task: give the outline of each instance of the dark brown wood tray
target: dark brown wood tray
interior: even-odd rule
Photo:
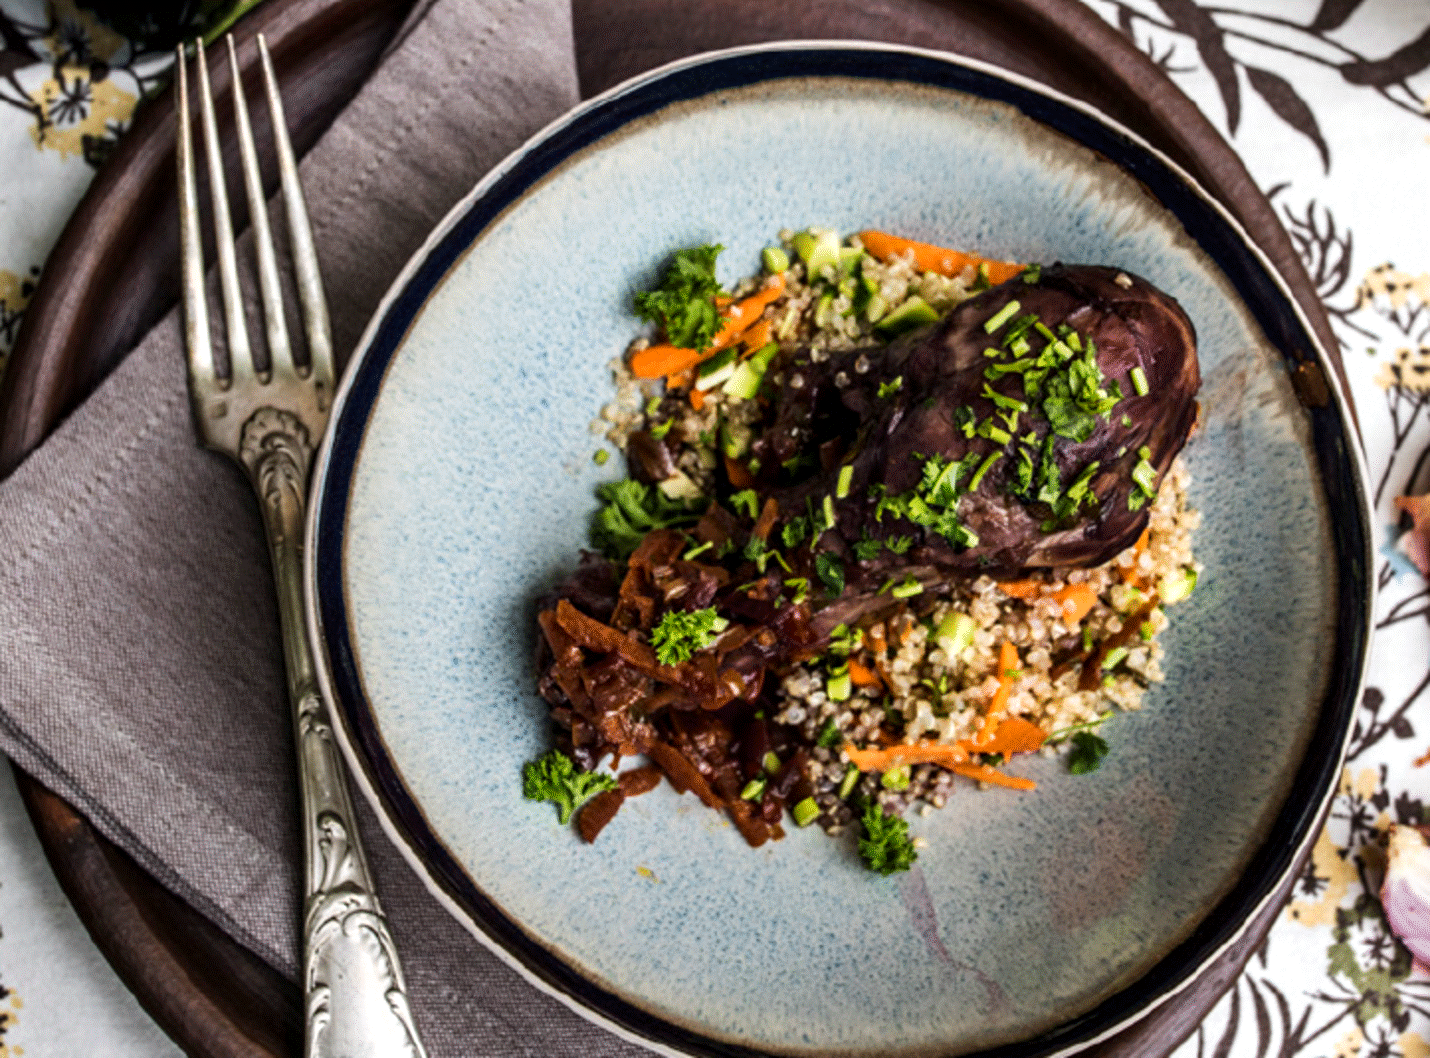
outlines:
[[[590,95],[652,66],[699,51],[779,38],[874,39],[944,49],[1000,65],[1088,102],[1139,133],[1191,173],[1229,208],[1287,279],[1344,379],[1328,321],[1285,230],[1230,146],[1148,58],[1077,0],[830,0],[808,5],[771,5],[755,0],[573,0],[582,95]],[[98,384],[109,370],[178,299],[177,208],[173,176],[174,106],[167,91],[146,104],[85,197],[46,265],[0,388],[0,476],[7,474]],[[299,1052],[303,1020],[297,988],[163,888],[59,798],[18,770],[19,786],[54,872],[96,942],[147,1010],[187,1053],[202,1058],[274,1058]],[[270,0],[234,29],[246,71],[256,61],[252,38],[263,31],[272,50],[299,152],[312,145],[370,72],[410,10],[413,0]],[[1285,892],[1265,909],[1242,939],[1190,987],[1124,1033],[1088,1051],[1098,1058],[1164,1056],[1185,1038],[1233,981],[1278,914]],[[214,86],[221,95],[228,78],[219,73]]]

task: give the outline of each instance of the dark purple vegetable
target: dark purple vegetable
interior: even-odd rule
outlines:
[[[796,468],[803,453],[821,452],[823,468],[805,457],[806,480],[770,488],[786,515],[804,512],[818,524],[828,496],[836,522],[818,545],[842,561],[850,591],[846,609],[896,575],[931,584],[952,574],[981,570],[1014,577],[1041,566],[1102,564],[1135,541],[1147,521],[1149,500],[1194,425],[1199,378],[1193,326],[1175,301],[1145,281],[1114,268],[1057,266],[1042,270],[1035,283],[1016,278],[961,304],[942,321],[886,347],[845,353],[817,365],[799,356],[782,365],[787,377],[773,423],[755,444],[763,464]]]

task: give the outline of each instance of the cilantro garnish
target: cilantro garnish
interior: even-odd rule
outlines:
[[[753,489],[745,489],[730,495],[729,502],[731,509],[737,513],[743,512],[752,519],[757,517],[759,508],[758,497]]]
[[[840,746],[844,740],[842,732],[832,718],[825,722],[816,739],[816,744],[821,747],[831,749]]]
[[[713,299],[724,294],[714,274],[716,258],[723,249],[722,245],[704,245],[677,252],[658,289],[635,295],[635,308],[641,318],[662,325],[671,344],[683,348],[702,350],[709,346],[720,327],[720,316]]]
[[[877,397],[884,400],[897,392],[902,388],[903,380],[902,376],[898,376],[891,381],[880,384],[877,391]]]
[[[885,546],[894,554],[901,555],[908,551],[912,543],[912,538],[905,535],[888,539],[884,541]]]
[[[797,516],[790,519],[782,528],[782,539],[786,549],[792,549],[802,542],[808,534],[809,528],[809,520],[804,516]]]
[[[1069,771],[1074,774],[1086,774],[1098,770],[1103,759],[1107,756],[1109,749],[1107,742],[1097,735],[1089,731],[1079,731],[1072,736],[1068,763]]]
[[[618,784],[611,775],[579,771],[573,761],[559,750],[553,749],[538,760],[526,763],[523,769],[523,794],[526,799],[554,802],[558,808],[560,823],[567,824],[576,809],[598,793],[616,788]]]
[[[908,823],[900,817],[886,814],[877,802],[870,801],[865,805],[861,821],[865,831],[858,844],[860,855],[869,868],[884,876],[909,869],[919,856],[908,834]]]
[[[650,642],[656,653],[658,661],[664,665],[674,665],[688,660],[694,652],[707,648],[726,623],[718,617],[714,607],[693,611],[668,611],[650,633]]]

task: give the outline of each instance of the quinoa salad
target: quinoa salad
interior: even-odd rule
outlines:
[[[719,245],[683,249],[633,308],[653,326],[610,364],[616,391],[591,428],[625,460],[627,478],[600,487],[590,542],[573,575],[538,602],[540,692],[550,705],[556,747],[524,769],[524,795],[549,802],[591,842],[625,802],[665,781],[727,815],[752,847],[781,837],[788,825],[854,833],[859,858],[879,874],[908,869],[922,844],[905,817],[941,807],[954,795],[1037,796],[1018,763],[1020,755],[1060,756],[1073,774],[1093,773],[1112,748],[1105,726],[1117,712],[1135,710],[1163,675],[1160,635],[1201,574],[1191,546],[1200,515],[1188,505],[1189,476],[1179,453],[1196,424],[1198,377],[1193,327],[1173,298],[1117,267],[1004,263],[871,230],[846,237],[818,228],[783,232],[762,254],[760,270],[725,289],[716,278]]]

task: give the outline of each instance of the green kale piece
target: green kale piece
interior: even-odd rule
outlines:
[[[1069,771],[1074,774],[1086,774],[1098,770],[1103,759],[1107,756],[1109,749],[1107,742],[1099,736],[1090,731],[1080,731],[1072,736],[1068,763]]]
[[[724,246],[707,244],[677,252],[658,289],[635,295],[635,308],[641,318],[662,325],[671,344],[683,348],[702,350],[710,345],[721,325],[715,298],[725,294],[715,277],[715,261]]]
[[[614,789],[619,785],[613,776],[600,773],[579,771],[572,759],[554,748],[537,760],[526,763],[523,769],[523,793],[526,799],[553,802],[558,808],[560,823],[568,824],[574,811],[597,793]]]
[[[693,653],[708,646],[724,626],[723,620],[718,617],[715,609],[711,607],[693,611],[668,611],[650,633],[650,642],[656,653],[658,661],[664,665],[674,665],[688,660]]]
[[[860,855],[869,868],[885,876],[908,870],[919,856],[908,834],[908,823],[900,817],[885,814],[878,802],[870,800],[865,805],[861,821],[865,832],[858,842]]]
[[[657,489],[631,479],[601,485],[597,489],[597,497],[606,505],[594,515],[591,531],[592,544],[606,556],[615,559],[626,559],[636,548],[645,534],[656,529],[675,527],[692,524],[697,521],[705,505],[701,503],[691,504],[668,498]]]

